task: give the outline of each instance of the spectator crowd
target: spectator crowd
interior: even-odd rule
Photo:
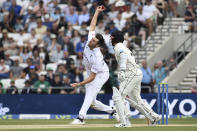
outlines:
[[[99,5],[103,5],[107,8],[99,17],[98,23],[96,28],[96,32],[101,33],[105,40],[106,45],[102,50],[105,57],[105,60],[110,69],[110,78],[104,86],[103,89],[106,93],[111,93],[111,86],[118,86],[117,77],[115,73],[117,66],[113,53],[113,48],[110,42],[110,34],[116,30],[120,30],[125,34],[125,38],[129,44],[133,42],[142,48],[146,44],[145,40],[151,35],[154,29],[157,24],[163,24],[164,18],[170,15],[177,17],[180,15],[176,12],[177,5],[176,0],[91,0],[0,0],[0,80],[0,93],[16,94],[19,93],[48,93],[69,94],[80,93],[81,90],[70,88],[70,83],[83,81],[87,76],[82,62],[83,56],[83,50],[86,43],[88,32],[88,26],[97,6]],[[150,86],[153,91],[154,85],[160,83],[167,75],[165,64],[160,61],[155,66],[155,70],[152,74],[151,68],[147,67],[147,62],[143,60],[142,67],[143,76],[142,85]],[[185,21],[195,21],[197,15],[194,9],[189,0],[185,0],[188,6],[185,15]]]

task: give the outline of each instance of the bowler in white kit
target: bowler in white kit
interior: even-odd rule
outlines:
[[[111,108],[111,107],[104,104],[97,100],[96,99],[97,95],[109,77],[109,70],[107,65],[104,60],[103,56],[100,50],[100,48],[104,43],[105,45],[104,40],[102,35],[101,34],[97,34],[95,33],[95,29],[97,21],[97,18],[100,12],[104,10],[103,6],[99,6],[96,10],[91,22],[89,30],[88,39],[84,49],[83,60],[85,67],[89,77],[83,81],[79,83],[75,83],[71,84],[72,87],[76,87],[85,85],[85,92],[86,90],[84,101],[82,106],[79,112],[79,114],[77,118],[73,120],[72,124],[85,124],[84,118],[86,117],[87,112],[91,105],[94,109],[101,111],[104,111],[110,114],[114,117],[117,118],[115,110]]]
[[[119,70],[118,77],[120,84],[119,91],[117,88],[113,87],[113,94],[112,98],[114,102],[116,109],[117,112],[120,117],[120,124],[116,124],[115,127],[129,127],[131,126],[130,122],[128,118],[129,117],[129,113],[126,107],[125,106],[125,99],[130,103],[131,107],[132,107],[136,109],[147,118],[154,124],[155,123],[161,119],[161,116],[160,116],[153,111],[147,103],[143,100],[142,99],[140,95],[141,91],[141,82],[143,75],[141,70],[140,69],[139,65],[137,65],[135,61],[135,57],[133,56],[131,51],[123,44],[124,38],[122,32],[118,31],[116,31],[111,34],[111,38],[112,44],[114,47],[115,52],[115,56],[119,66]]]

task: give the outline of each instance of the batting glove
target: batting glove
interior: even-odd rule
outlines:
[[[120,71],[118,74],[118,79],[121,83],[122,82],[125,80],[125,71]]]

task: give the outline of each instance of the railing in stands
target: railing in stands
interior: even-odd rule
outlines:
[[[158,41],[159,40],[154,39],[151,35],[149,40],[151,40],[154,42],[152,43],[153,47],[152,46],[151,50],[147,48],[151,48],[147,46],[147,43],[143,48],[137,49],[135,50],[136,60],[136,61],[139,65],[140,59],[147,59],[148,53],[148,51],[150,51],[154,52],[157,46],[156,45]],[[170,16],[169,18],[167,18],[164,22],[166,21],[168,26],[167,30],[168,31],[164,33],[168,33],[169,36],[171,26],[170,21],[171,23],[172,19]],[[161,34],[165,32],[162,32],[162,31],[164,27],[162,25],[158,31],[157,30],[156,33],[160,33]],[[164,36],[165,35],[161,35],[159,36],[161,41],[162,39],[163,41]],[[144,53],[145,54],[141,54],[138,52],[143,51]],[[156,28],[156,31],[158,27],[158,26],[157,24],[155,28]],[[151,34],[154,35],[154,34],[155,33]],[[147,39],[146,42],[148,41]]]
[[[196,42],[197,40],[197,35],[195,33],[191,33],[189,37],[178,47],[174,54],[169,57],[166,62],[167,62],[168,68],[168,74],[173,68],[173,66],[176,66],[176,68],[179,62],[180,64],[180,61],[185,59],[186,55],[192,51],[193,49],[194,42]],[[169,61],[173,58],[175,62],[173,63],[172,63]]]

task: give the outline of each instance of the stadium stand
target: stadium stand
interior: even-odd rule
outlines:
[[[178,47],[182,42],[177,45],[170,43],[172,39],[177,40],[176,37],[182,34],[186,37],[191,33],[195,33],[197,28],[196,24],[197,16],[195,0],[172,0],[170,1],[160,0],[103,0],[19,0],[0,0],[0,76],[2,87],[12,94],[14,87],[14,93],[33,93],[29,90],[34,89],[34,84],[39,78],[40,74],[44,74],[52,89],[56,90],[56,87],[52,87],[52,82],[58,74],[62,83],[61,87],[57,87],[58,93],[67,94],[68,92],[77,93],[83,92],[83,87],[76,91],[70,89],[69,84],[73,82],[79,82],[86,78],[87,74],[82,63],[84,45],[86,41],[88,30],[88,26],[97,5],[105,5],[106,9],[99,19],[98,26],[96,30],[102,33],[105,39],[106,46],[104,49],[104,55],[110,69],[110,78],[104,87],[102,92],[110,94],[112,86],[118,86],[116,71],[117,65],[113,55],[113,48],[110,44],[110,33],[116,30],[122,30],[125,34],[125,38],[128,42],[128,46],[133,52],[139,65],[145,59],[152,72],[153,87],[156,82],[155,72],[159,72],[158,67],[168,69],[168,63],[174,64],[176,59],[172,56],[177,49],[173,47]],[[193,80],[196,65],[193,65],[187,73],[181,76],[185,77],[177,82],[177,86],[190,86]],[[23,90],[15,92],[15,89],[25,89],[26,91]],[[188,22],[187,19],[192,17],[192,21]],[[186,56],[193,54],[194,50]],[[165,54],[166,47],[168,52]],[[164,60],[162,64],[160,60]],[[181,60],[178,64],[181,65]],[[166,76],[170,73],[166,73]]]

